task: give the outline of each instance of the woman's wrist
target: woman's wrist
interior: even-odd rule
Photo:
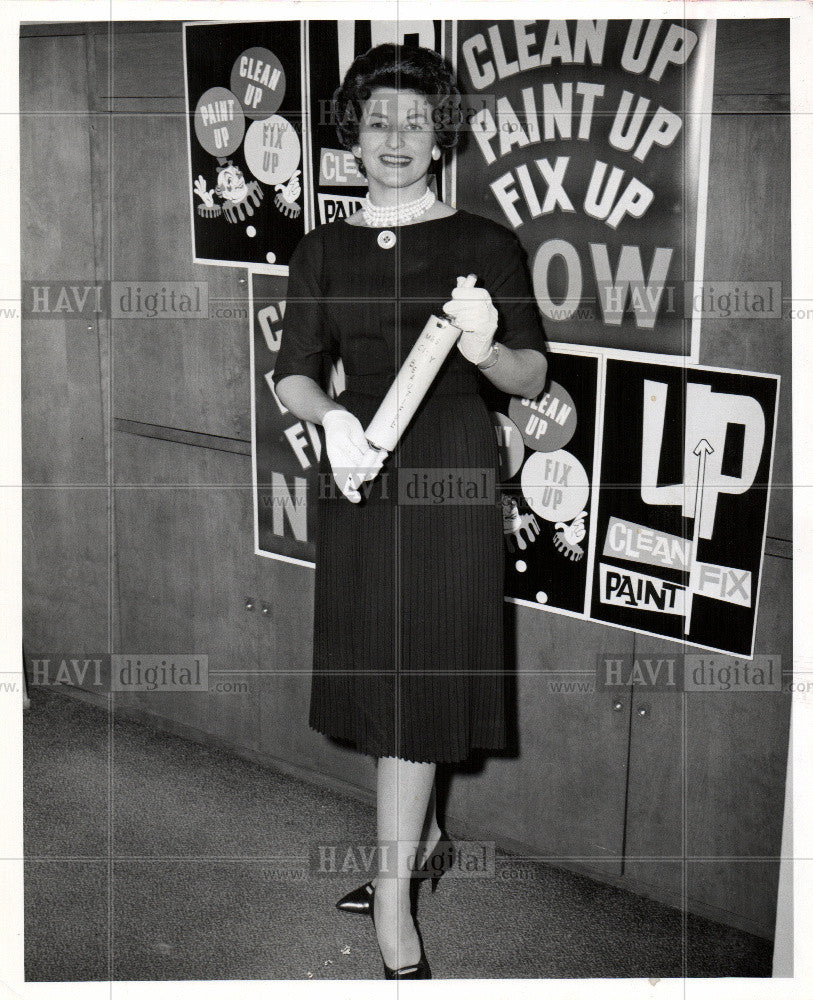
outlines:
[[[496,361],[486,369],[482,369],[483,375],[499,389],[513,395],[525,398],[534,399],[543,390],[546,376],[547,361],[544,355],[534,349],[513,349],[501,344]]]
[[[331,400],[332,405],[326,406],[319,422],[324,426],[325,419],[330,413],[341,412],[350,412],[344,407]]]
[[[485,371],[495,365],[499,359],[500,353],[500,344],[497,342],[492,342],[489,352],[484,359],[477,364],[477,366],[481,371]]]

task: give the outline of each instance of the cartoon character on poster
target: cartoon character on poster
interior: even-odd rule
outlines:
[[[193,185],[194,194],[198,197],[197,212],[201,218],[216,219],[222,217],[231,224],[242,224],[252,217],[265,196],[263,184],[275,190],[273,202],[278,210],[289,218],[297,218],[301,212],[301,144],[297,132],[289,121],[276,113],[283,100],[286,84],[285,72],[279,59],[269,49],[254,47],[244,51],[235,61],[231,73],[230,88],[212,87],[199,98],[194,115],[195,134],[202,147],[216,159],[209,179],[199,173]],[[242,145],[246,167],[254,177],[247,178],[241,168],[230,156]],[[247,236],[257,235],[255,227],[248,225]]]
[[[217,183],[214,189],[208,189],[204,176],[199,175],[194,186],[194,191],[201,199],[201,203],[198,207],[198,214],[205,218],[216,218],[222,213],[231,224],[241,221],[254,214],[254,208],[258,206],[263,197],[263,192],[256,180],[246,182],[242,170],[231,161],[220,159],[217,171]],[[222,204],[217,204],[214,200],[215,195],[222,200]]]
[[[576,562],[583,558],[584,551],[580,544],[586,535],[585,522],[590,489],[589,478],[580,461],[564,449],[575,433],[577,421],[576,408],[573,399],[564,387],[554,381],[537,400],[511,398],[507,414],[495,413],[493,417],[501,452],[501,475],[504,483],[520,473],[521,497],[529,512],[521,513],[517,499],[507,494],[503,496],[504,532],[509,553],[526,549],[539,537],[550,538],[555,549],[566,559]],[[543,532],[539,521],[553,523],[554,532]],[[526,449],[532,449],[526,460]]]

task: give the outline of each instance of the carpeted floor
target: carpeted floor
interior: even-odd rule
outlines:
[[[106,712],[42,687],[32,691],[32,705],[25,717],[25,970],[28,981],[283,979],[380,979],[380,959],[370,920],[339,913],[332,904],[364,878],[317,874],[309,859],[313,840],[371,842],[375,828],[373,807],[220,752],[117,718],[113,724],[112,753]],[[497,878],[442,878],[435,896],[421,886],[418,916],[434,978],[465,979],[519,978],[771,976],[770,942],[693,916],[685,928],[679,911],[545,864],[514,860],[497,851]]]

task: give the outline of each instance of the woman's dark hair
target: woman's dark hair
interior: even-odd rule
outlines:
[[[333,95],[332,106],[339,141],[348,150],[358,143],[363,105],[376,88],[383,87],[414,91],[426,97],[432,106],[436,143],[442,151],[453,148],[457,144],[459,127],[462,120],[461,97],[453,71],[444,58],[432,49],[388,43],[372,48],[355,59],[346,74],[343,82]]]

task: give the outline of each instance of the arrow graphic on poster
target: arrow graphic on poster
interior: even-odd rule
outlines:
[[[697,553],[705,485],[706,464],[707,456],[715,451],[706,438],[702,438],[692,451],[698,458],[697,482],[693,517],[694,521],[689,568],[690,577],[685,596],[685,614],[684,635],[688,635],[690,630],[693,592],[691,588],[691,572],[697,561]]]

